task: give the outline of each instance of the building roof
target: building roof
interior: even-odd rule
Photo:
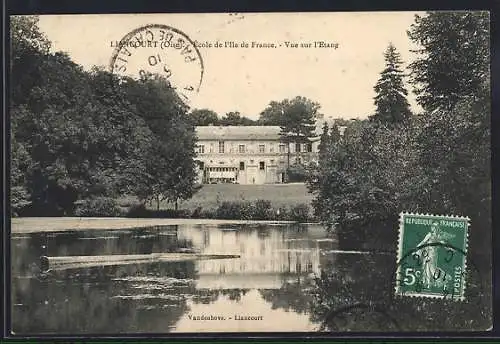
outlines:
[[[196,132],[199,140],[251,140],[279,140],[280,136],[279,134],[281,130],[279,126],[196,126]]]
[[[280,134],[281,128],[278,126],[196,126],[196,132],[199,140],[272,140],[272,141],[280,139]],[[315,129],[316,137],[310,139],[313,141],[319,140],[322,131],[322,123],[318,122]],[[345,127],[340,127],[340,133],[343,134]]]

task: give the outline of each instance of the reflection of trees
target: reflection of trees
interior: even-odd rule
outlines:
[[[270,303],[272,309],[282,309],[286,311],[293,311],[302,314],[308,312],[312,301],[312,295],[309,293],[314,281],[306,276],[294,275],[293,280],[285,278],[285,280],[279,289],[263,289],[259,290],[261,296],[265,301]]]
[[[338,254],[334,264],[323,266],[321,276],[316,280],[312,291],[311,314],[311,321],[318,323],[324,323],[326,331],[393,331],[398,329],[390,317],[396,320],[402,330],[411,331],[453,330],[484,329],[490,325],[491,299],[489,295],[481,295],[476,288],[477,280],[481,277],[471,270],[468,298],[465,302],[414,297],[394,297],[396,261],[393,255],[374,255]]]
[[[23,305],[14,307],[13,316],[14,332],[19,333],[111,333],[156,332],[168,332],[188,310],[187,299],[195,293],[195,270],[193,262],[178,262],[98,267],[94,268],[56,271],[41,281],[35,278],[21,280],[13,285],[17,302]]]
[[[388,301],[389,295],[394,289],[391,285],[391,273],[394,269],[393,257],[384,256],[365,255],[353,254],[340,254],[336,257],[335,264],[330,264],[323,267],[320,277],[316,279],[313,294],[311,320],[320,323],[327,321],[324,329],[335,331],[348,331],[353,329],[354,324],[363,325],[361,330],[368,331],[375,331],[380,330],[378,320],[380,315],[369,316],[364,320],[367,315],[366,311],[360,311],[356,308],[349,311],[348,307],[358,304],[371,305],[379,300]],[[330,319],[332,313],[343,308],[347,310],[334,319]],[[370,319],[377,319],[374,323],[370,325]]]
[[[152,227],[137,228],[123,231],[109,230],[101,230],[65,232],[54,235],[54,233],[44,234],[44,237],[37,238],[40,244],[46,244],[47,248],[46,255],[54,256],[77,255],[97,255],[120,254],[146,254],[156,252],[171,252],[181,247],[190,248],[193,246],[191,240],[179,239],[177,233],[178,229],[177,226],[150,226]]]
[[[209,304],[214,302],[218,300],[220,294],[220,290],[216,289],[198,289],[192,298],[192,302],[195,304]]]
[[[246,295],[246,293],[250,290],[248,289],[228,289],[226,290],[221,290],[221,295],[227,296],[231,301],[235,301],[239,302],[241,300],[242,296]]]

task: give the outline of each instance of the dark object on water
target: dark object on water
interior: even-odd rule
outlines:
[[[200,251],[193,248],[180,248],[176,250],[176,253],[198,253],[199,255]]]
[[[229,259],[240,258],[240,255],[216,254],[184,253],[154,253],[150,254],[120,255],[85,256],[60,256],[54,257],[40,256],[40,269],[42,273],[51,270],[58,270],[76,268],[82,268],[100,266],[146,263],[155,262],[172,262],[196,260],[221,259]]]

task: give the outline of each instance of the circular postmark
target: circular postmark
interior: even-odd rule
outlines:
[[[392,275],[392,279],[396,284],[396,296],[419,296],[458,301],[465,301],[466,295],[470,298],[481,297],[484,293],[484,282],[479,268],[472,259],[467,257],[467,252],[448,243],[428,243],[412,249],[407,252],[400,258]]]
[[[120,41],[110,42],[114,48],[109,65],[110,71],[118,75],[135,78],[150,75],[158,75],[166,79],[182,100],[187,104],[198,93],[203,79],[204,67],[202,57],[194,42],[185,34],[179,30],[163,24],[150,24],[138,28],[128,33]]]

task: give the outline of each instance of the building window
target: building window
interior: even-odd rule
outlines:
[[[219,153],[224,153],[224,141],[219,141]]]
[[[297,143],[295,148],[296,150],[296,152],[301,152],[301,144],[299,143]]]
[[[261,170],[265,170],[265,162],[261,161],[260,163],[259,161],[259,169]]]
[[[259,147],[259,153],[265,153],[265,146],[264,144],[260,144]]]
[[[201,161],[200,160],[199,165],[200,170],[204,170],[205,166],[204,167],[204,163],[205,162]]]
[[[240,144],[238,149],[239,153],[245,153],[245,146],[244,144]]]
[[[250,163],[253,164],[254,162],[254,160],[250,160]]]
[[[199,145],[197,146],[198,150],[197,148],[197,153],[199,153],[203,154],[204,152],[204,145]]]
[[[312,145],[311,143],[307,143],[306,146],[306,152],[312,152]]]
[[[271,162],[269,163],[274,164],[274,160],[273,159],[269,161]]]
[[[283,144],[280,144],[279,147],[279,152],[281,153],[285,153],[285,147],[287,147]]]
[[[240,170],[244,170],[245,168],[245,163],[244,162],[240,162],[239,164],[239,168]]]

